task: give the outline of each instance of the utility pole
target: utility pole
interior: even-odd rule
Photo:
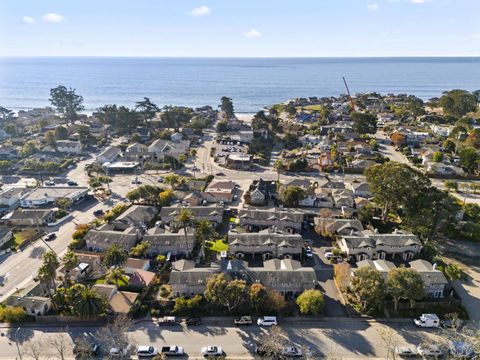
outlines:
[[[17,334],[20,329],[20,328],[19,326],[15,332],[14,337],[14,339],[16,344],[19,360],[22,360],[22,356],[19,346],[17,336]]]
[[[356,110],[354,101],[352,97],[346,81],[345,77],[342,77],[347,91],[347,93],[349,97],[350,103],[352,107],[352,111],[354,111],[355,112]]]

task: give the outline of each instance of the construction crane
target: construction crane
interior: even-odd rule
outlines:
[[[355,112],[356,110],[354,101],[350,93],[349,88],[346,81],[345,77],[342,77],[345,85],[350,102],[352,108],[352,112],[353,111]]]

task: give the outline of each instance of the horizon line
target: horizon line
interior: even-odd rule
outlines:
[[[0,59],[39,58],[105,58],[144,59],[148,58],[153,59],[423,59],[427,58],[434,59],[452,59],[456,58],[467,59],[480,59],[480,55],[434,55],[390,56],[162,56],[150,55],[140,56],[118,55],[8,55],[4,56],[0,56]]]

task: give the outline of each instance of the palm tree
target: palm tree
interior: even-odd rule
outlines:
[[[112,268],[107,271],[107,272],[105,276],[106,282],[113,284],[115,284],[118,289],[119,285],[120,281],[121,281],[126,284],[128,284],[128,278],[125,273],[125,270],[121,268]]]
[[[65,254],[62,259],[62,262],[64,266],[65,272],[65,284],[70,278],[70,272],[78,265],[79,261],[78,257],[72,250],[68,250]]]
[[[213,234],[214,230],[210,221],[206,219],[200,219],[196,224],[196,236],[200,241],[201,247],[203,248],[205,244],[205,241]]]
[[[277,182],[281,181],[280,180],[280,173],[284,170],[284,166],[282,160],[278,159],[274,162],[273,168],[274,167],[276,169],[277,173]]]
[[[83,286],[78,286],[75,296],[73,300],[73,309],[76,314],[81,317],[87,319],[91,319],[97,317],[105,312],[106,308],[106,300],[97,292],[90,288]]]
[[[109,267],[113,266],[118,267],[126,263],[126,262],[128,258],[128,253],[121,247],[117,244],[113,244],[105,251],[105,256],[103,261],[106,266]]]
[[[178,223],[183,227],[186,247],[185,248],[186,253],[188,253],[188,240],[187,227],[193,223],[194,218],[192,213],[190,210],[183,208],[185,209],[181,209],[180,213],[177,216],[175,220]]]

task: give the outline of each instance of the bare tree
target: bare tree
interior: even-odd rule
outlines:
[[[261,336],[259,339],[257,348],[260,353],[264,354],[263,357],[268,358],[278,358],[278,357],[286,343],[287,334],[278,326],[272,326],[271,329]]]
[[[76,359],[83,360],[90,360],[94,359],[94,355],[92,352],[92,345],[83,337],[79,337],[74,340],[75,345],[75,349],[74,354]]]
[[[34,339],[30,340],[23,345],[23,353],[31,357],[36,360],[38,360],[41,358],[44,348],[43,341],[42,343],[42,338],[36,338],[38,339]]]
[[[70,346],[70,342],[68,337],[65,334],[61,333],[53,337],[49,343],[50,346],[55,350],[57,355],[58,355],[58,359],[63,360],[67,358],[69,358],[69,354],[68,354]]]
[[[115,348],[119,350],[119,359],[129,359],[134,346],[133,341],[129,335],[128,330],[132,325],[132,320],[127,315],[121,314],[115,318],[113,322],[108,324],[97,331],[97,337],[105,349]]]
[[[384,344],[387,351],[386,358],[388,360],[395,360],[398,358],[397,357],[395,350],[396,346],[397,348],[398,343],[395,337],[395,332],[391,329],[380,329],[379,332],[381,338]]]

